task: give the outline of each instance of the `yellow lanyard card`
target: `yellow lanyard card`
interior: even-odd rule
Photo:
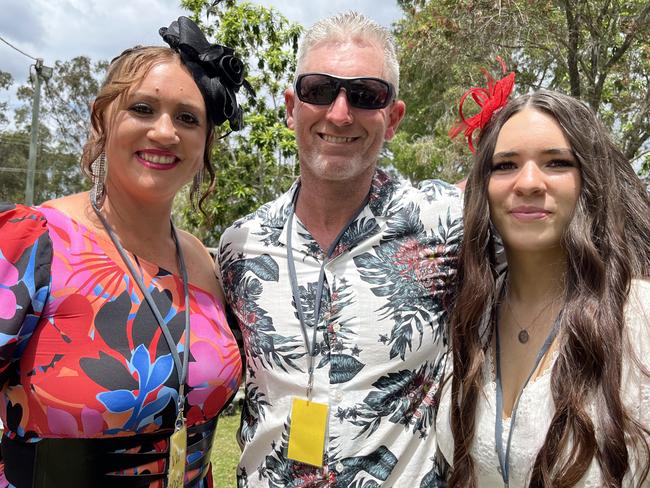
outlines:
[[[292,401],[291,418],[288,451],[288,458],[300,462],[322,468],[328,416],[328,405],[294,397]]]

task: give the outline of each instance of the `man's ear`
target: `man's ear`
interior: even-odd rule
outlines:
[[[405,114],[406,110],[405,103],[401,100],[396,100],[388,109],[389,124],[386,129],[384,137],[385,141],[390,141],[394,137],[398,127]]]
[[[286,121],[288,129],[294,130],[295,127],[294,122],[294,114],[293,116],[295,105],[295,94],[293,88],[287,88],[284,93],[285,102],[287,118]]]

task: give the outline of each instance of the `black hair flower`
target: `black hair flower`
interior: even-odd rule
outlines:
[[[251,86],[244,77],[244,64],[235,54],[232,48],[217,44],[210,44],[201,30],[193,21],[186,17],[181,16],[168,27],[161,27],[159,32],[165,42],[173,49],[179,53],[183,62],[191,72],[204,97],[208,114],[215,125],[220,125],[228,119],[232,130],[240,130],[243,122],[243,112],[237,103],[236,94],[242,85],[254,97],[254,92]]]

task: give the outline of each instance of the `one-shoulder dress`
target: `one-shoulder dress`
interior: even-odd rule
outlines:
[[[0,486],[22,486],[31,469],[35,445],[49,439],[112,439],[107,446],[117,461],[106,469],[115,486],[163,486],[160,473],[164,473],[169,436],[177,415],[178,377],[168,343],[143,296],[111,242],[52,207],[34,207],[0,204],[0,417],[4,426],[2,445],[4,474],[7,479]],[[239,388],[242,365],[237,344],[228,325],[222,305],[210,293],[190,284],[190,344],[185,406],[188,434],[186,486],[212,487],[209,455],[218,414]],[[171,333],[181,359],[185,353],[185,308],[182,278],[131,254]],[[83,463],[73,458],[77,443],[51,442],[53,460],[69,447],[69,462],[64,467],[55,462],[48,469],[63,469],[73,474]],[[139,454],[143,464],[122,466],[120,453]]]

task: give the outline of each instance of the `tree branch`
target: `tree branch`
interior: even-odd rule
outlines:
[[[568,38],[567,61],[567,65],[571,90],[571,94],[578,98],[581,96],[581,86],[578,65],[579,28],[580,20],[579,12],[576,12],[570,0],[563,0],[559,2],[564,8],[567,25]]]

